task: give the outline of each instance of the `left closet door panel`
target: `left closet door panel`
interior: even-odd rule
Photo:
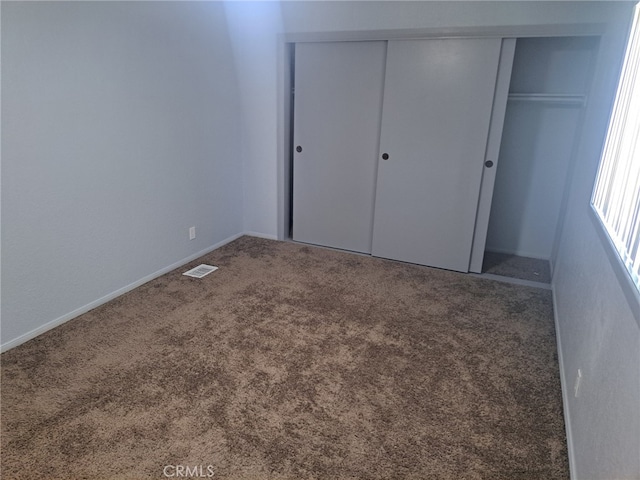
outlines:
[[[371,245],[378,151],[386,57],[386,42],[328,42],[324,43],[301,43],[296,45],[295,56],[293,197],[293,240],[365,253],[371,253]]]

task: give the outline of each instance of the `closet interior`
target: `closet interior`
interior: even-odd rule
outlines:
[[[517,38],[490,216],[484,257],[483,272],[545,283],[551,282],[551,262],[554,256],[556,239],[561,228],[565,194],[570,184],[571,173],[575,165],[574,149],[581,127],[583,111],[587,101],[598,43],[598,37],[555,37],[551,38]]]

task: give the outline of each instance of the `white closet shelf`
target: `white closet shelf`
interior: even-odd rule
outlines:
[[[510,93],[508,96],[509,101],[532,102],[569,105],[580,106],[584,106],[586,103],[586,95],[578,94],[558,94],[536,93]]]

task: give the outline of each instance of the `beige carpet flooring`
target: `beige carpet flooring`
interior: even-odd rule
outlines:
[[[295,244],[243,237],[189,265],[208,262],[221,268],[201,280],[181,276],[182,267],[2,355],[1,430],[2,479],[51,479],[161,479],[179,472],[230,479],[567,479],[568,468],[550,291],[474,278],[461,274]]]

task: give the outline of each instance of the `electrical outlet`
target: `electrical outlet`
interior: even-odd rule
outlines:
[[[189,239],[192,240],[196,238],[196,228],[197,227],[193,226],[189,228]]]
[[[574,397],[577,398],[579,397],[579,393],[582,379],[582,376],[581,369],[578,369],[574,384]]]

